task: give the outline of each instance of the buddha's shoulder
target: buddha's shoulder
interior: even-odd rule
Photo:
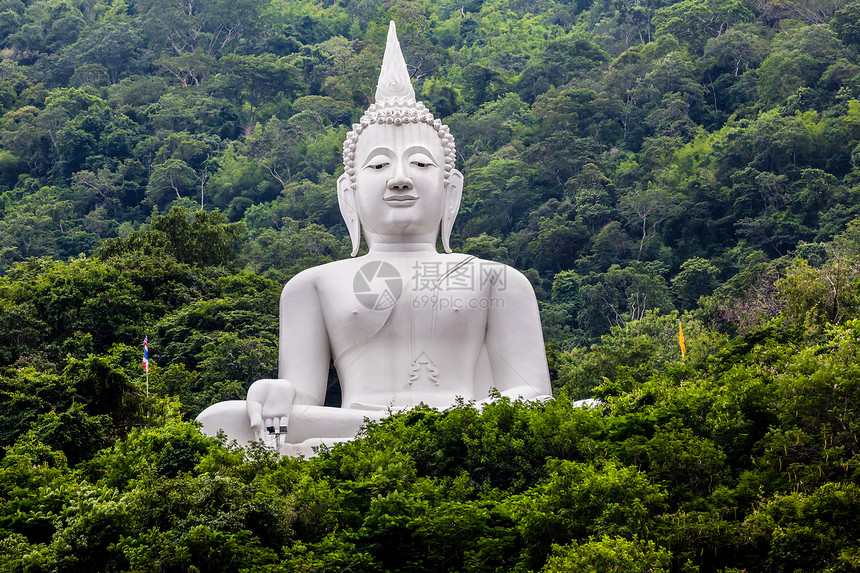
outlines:
[[[482,266],[513,269],[514,268],[502,263],[486,259],[482,259],[476,256],[462,253],[453,252],[448,254],[442,254],[439,256],[445,258],[452,262],[460,262],[465,264],[469,264],[477,266]]]
[[[500,262],[479,258],[475,256],[461,253],[452,253],[441,256],[447,257],[449,262],[446,266],[450,268],[456,266],[470,266],[475,276],[480,278],[482,284],[491,284],[495,290],[524,290],[534,292],[529,279],[518,270],[511,266]]]
[[[475,256],[462,253],[449,253],[451,254],[441,255],[447,257],[452,261],[461,261],[464,263],[474,265],[478,267],[482,267],[499,269],[503,269],[513,273],[522,274],[512,266],[500,262],[481,258]]]
[[[288,281],[284,288],[284,292],[299,291],[309,289],[316,289],[332,284],[340,284],[346,281],[352,281],[355,273],[361,266],[360,259],[345,259],[324,264],[306,269],[297,274]]]

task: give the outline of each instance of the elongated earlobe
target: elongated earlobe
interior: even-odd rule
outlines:
[[[352,245],[352,251],[350,256],[355,257],[359,250],[361,238],[361,228],[356,207],[354,190],[351,184],[350,178],[347,174],[343,174],[337,179],[338,202],[341,214],[347,227],[350,237]]]
[[[458,213],[462,197],[463,185],[463,175],[456,169],[450,173],[446,182],[446,197],[444,210],[441,223],[441,235],[443,247],[446,253],[451,253],[450,242],[450,237],[456,217]]]

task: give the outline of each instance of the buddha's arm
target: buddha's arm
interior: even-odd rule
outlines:
[[[538,307],[532,286],[522,274],[511,268],[507,268],[505,289],[495,289],[492,296],[498,301],[490,311],[488,319],[486,345],[493,375],[494,386],[502,395],[515,399],[519,397],[530,399],[551,396],[551,389]]]
[[[329,345],[315,284],[315,273],[306,271],[293,278],[283,289],[280,300],[279,341],[279,365],[278,378],[257,380],[250,387],[247,394],[246,407],[252,430],[258,439],[267,440],[267,428],[281,429],[294,426],[297,421],[294,406],[303,405],[317,407],[322,405],[325,397],[329,357]]]
[[[295,404],[320,405],[324,403],[330,360],[330,345],[315,279],[317,273],[306,271],[294,277],[283,289],[280,300],[279,341],[279,378],[290,381],[296,391]]]

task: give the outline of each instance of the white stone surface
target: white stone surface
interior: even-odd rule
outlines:
[[[345,173],[338,181],[339,204],[357,253],[362,235],[369,249],[366,255],[305,270],[287,283],[280,298],[279,378],[256,381],[249,389],[247,401],[228,401],[209,406],[198,418],[209,436],[220,430],[242,443],[258,438],[275,445],[269,427],[287,430],[278,436],[279,450],[286,455],[312,455],[312,447],[352,439],[367,419],[377,420],[394,411],[424,404],[442,409],[455,405],[458,398],[477,401],[488,400],[491,387],[510,398],[546,399],[551,393],[537,303],[530,283],[520,272],[504,265],[449,251],[448,240],[461,200],[463,177],[454,167],[454,142],[447,130],[415,99],[392,22],[375,102],[345,141]],[[323,407],[330,362],[334,362],[342,387],[342,408]],[[441,232],[445,253],[438,253],[435,246]]]

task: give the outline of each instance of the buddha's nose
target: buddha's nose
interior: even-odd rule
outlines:
[[[388,181],[388,188],[393,191],[407,191],[413,189],[413,181],[405,174],[403,162],[398,161],[395,166],[395,170],[392,176]]]
[[[392,191],[407,191],[413,189],[413,181],[409,178],[405,178],[397,179],[391,178],[388,185]]]

